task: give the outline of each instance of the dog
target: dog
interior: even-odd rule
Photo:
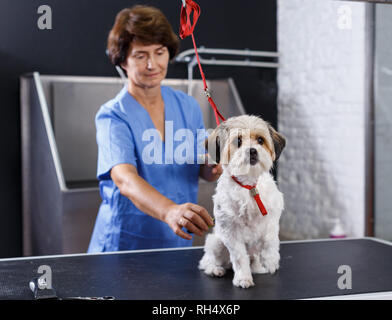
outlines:
[[[279,267],[280,256],[279,249],[279,220],[284,207],[283,195],[278,189],[273,177],[270,172],[286,144],[286,139],[280,134],[268,123],[256,115],[242,115],[236,117],[232,117],[221,123],[206,139],[206,149],[210,161],[221,163],[223,171],[217,182],[217,187],[213,196],[215,225],[212,233],[208,234],[205,243],[203,256],[199,263],[199,269],[209,276],[222,277],[231,266],[234,272],[233,285],[242,288],[248,288],[254,285],[252,273],[262,274],[267,273],[273,274]]]

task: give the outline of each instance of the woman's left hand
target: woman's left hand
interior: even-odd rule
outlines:
[[[219,178],[223,171],[221,164],[203,164],[205,165],[201,165],[200,174],[200,176],[206,180],[211,182],[215,181]]]
[[[212,175],[214,178],[214,180],[218,179],[219,177],[222,173],[223,172],[221,164],[216,164],[218,165],[211,165],[212,169],[211,171]]]

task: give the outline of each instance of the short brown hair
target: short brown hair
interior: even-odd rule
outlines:
[[[145,44],[162,44],[168,48],[170,60],[178,53],[179,45],[179,39],[173,31],[172,27],[163,13],[158,9],[151,6],[137,5],[132,7],[121,10],[117,15],[113,26],[109,34],[107,46],[109,59],[115,65],[119,65],[125,61],[129,51],[133,42],[139,42]]]

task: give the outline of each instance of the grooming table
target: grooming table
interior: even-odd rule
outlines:
[[[300,241],[281,242],[281,256],[280,269],[273,275],[268,274],[254,275],[255,286],[246,290],[232,286],[233,271],[228,271],[223,278],[210,278],[196,268],[203,253],[202,247],[118,252],[110,253],[65,255],[0,259],[0,299],[33,299],[33,295],[29,288],[29,282],[32,278],[43,275],[36,273],[40,265],[50,266],[52,273],[52,285],[59,297],[88,296],[113,296],[117,299],[200,300],[306,299],[315,298],[392,299],[392,243],[373,238]],[[338,273],[338,268],[343,265],[350,266],[352,278],[352,289],[338,289],[338,279],[345,274]]]

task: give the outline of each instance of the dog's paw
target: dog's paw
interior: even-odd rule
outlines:
[[[279,252],[273,251],[267,251],[262,254],[262,258],[261,263],[268,273],[274,274],[279,268],[280,255]]]
[[[204,272],[206,274],[213,277],[223,277],[226,272],[226,271],[223,267],[214,265],[209,265],[205,267]]]
[[[237,287],[246,288],[250,288],[248,287],[254,286],[254,283],[252,278],[246,278],[234,277],[233,281],[233,285]]]
[[[251,272],[255,274],[265,274],[269,272],[261,263],[252,263],[251,268]]]
[[[263,265],[264,269],[265,267],[266,273],[274,274],[279,268],[279,260],[278,262],[274,261],[269,262],[265,261],[264,261]]]

